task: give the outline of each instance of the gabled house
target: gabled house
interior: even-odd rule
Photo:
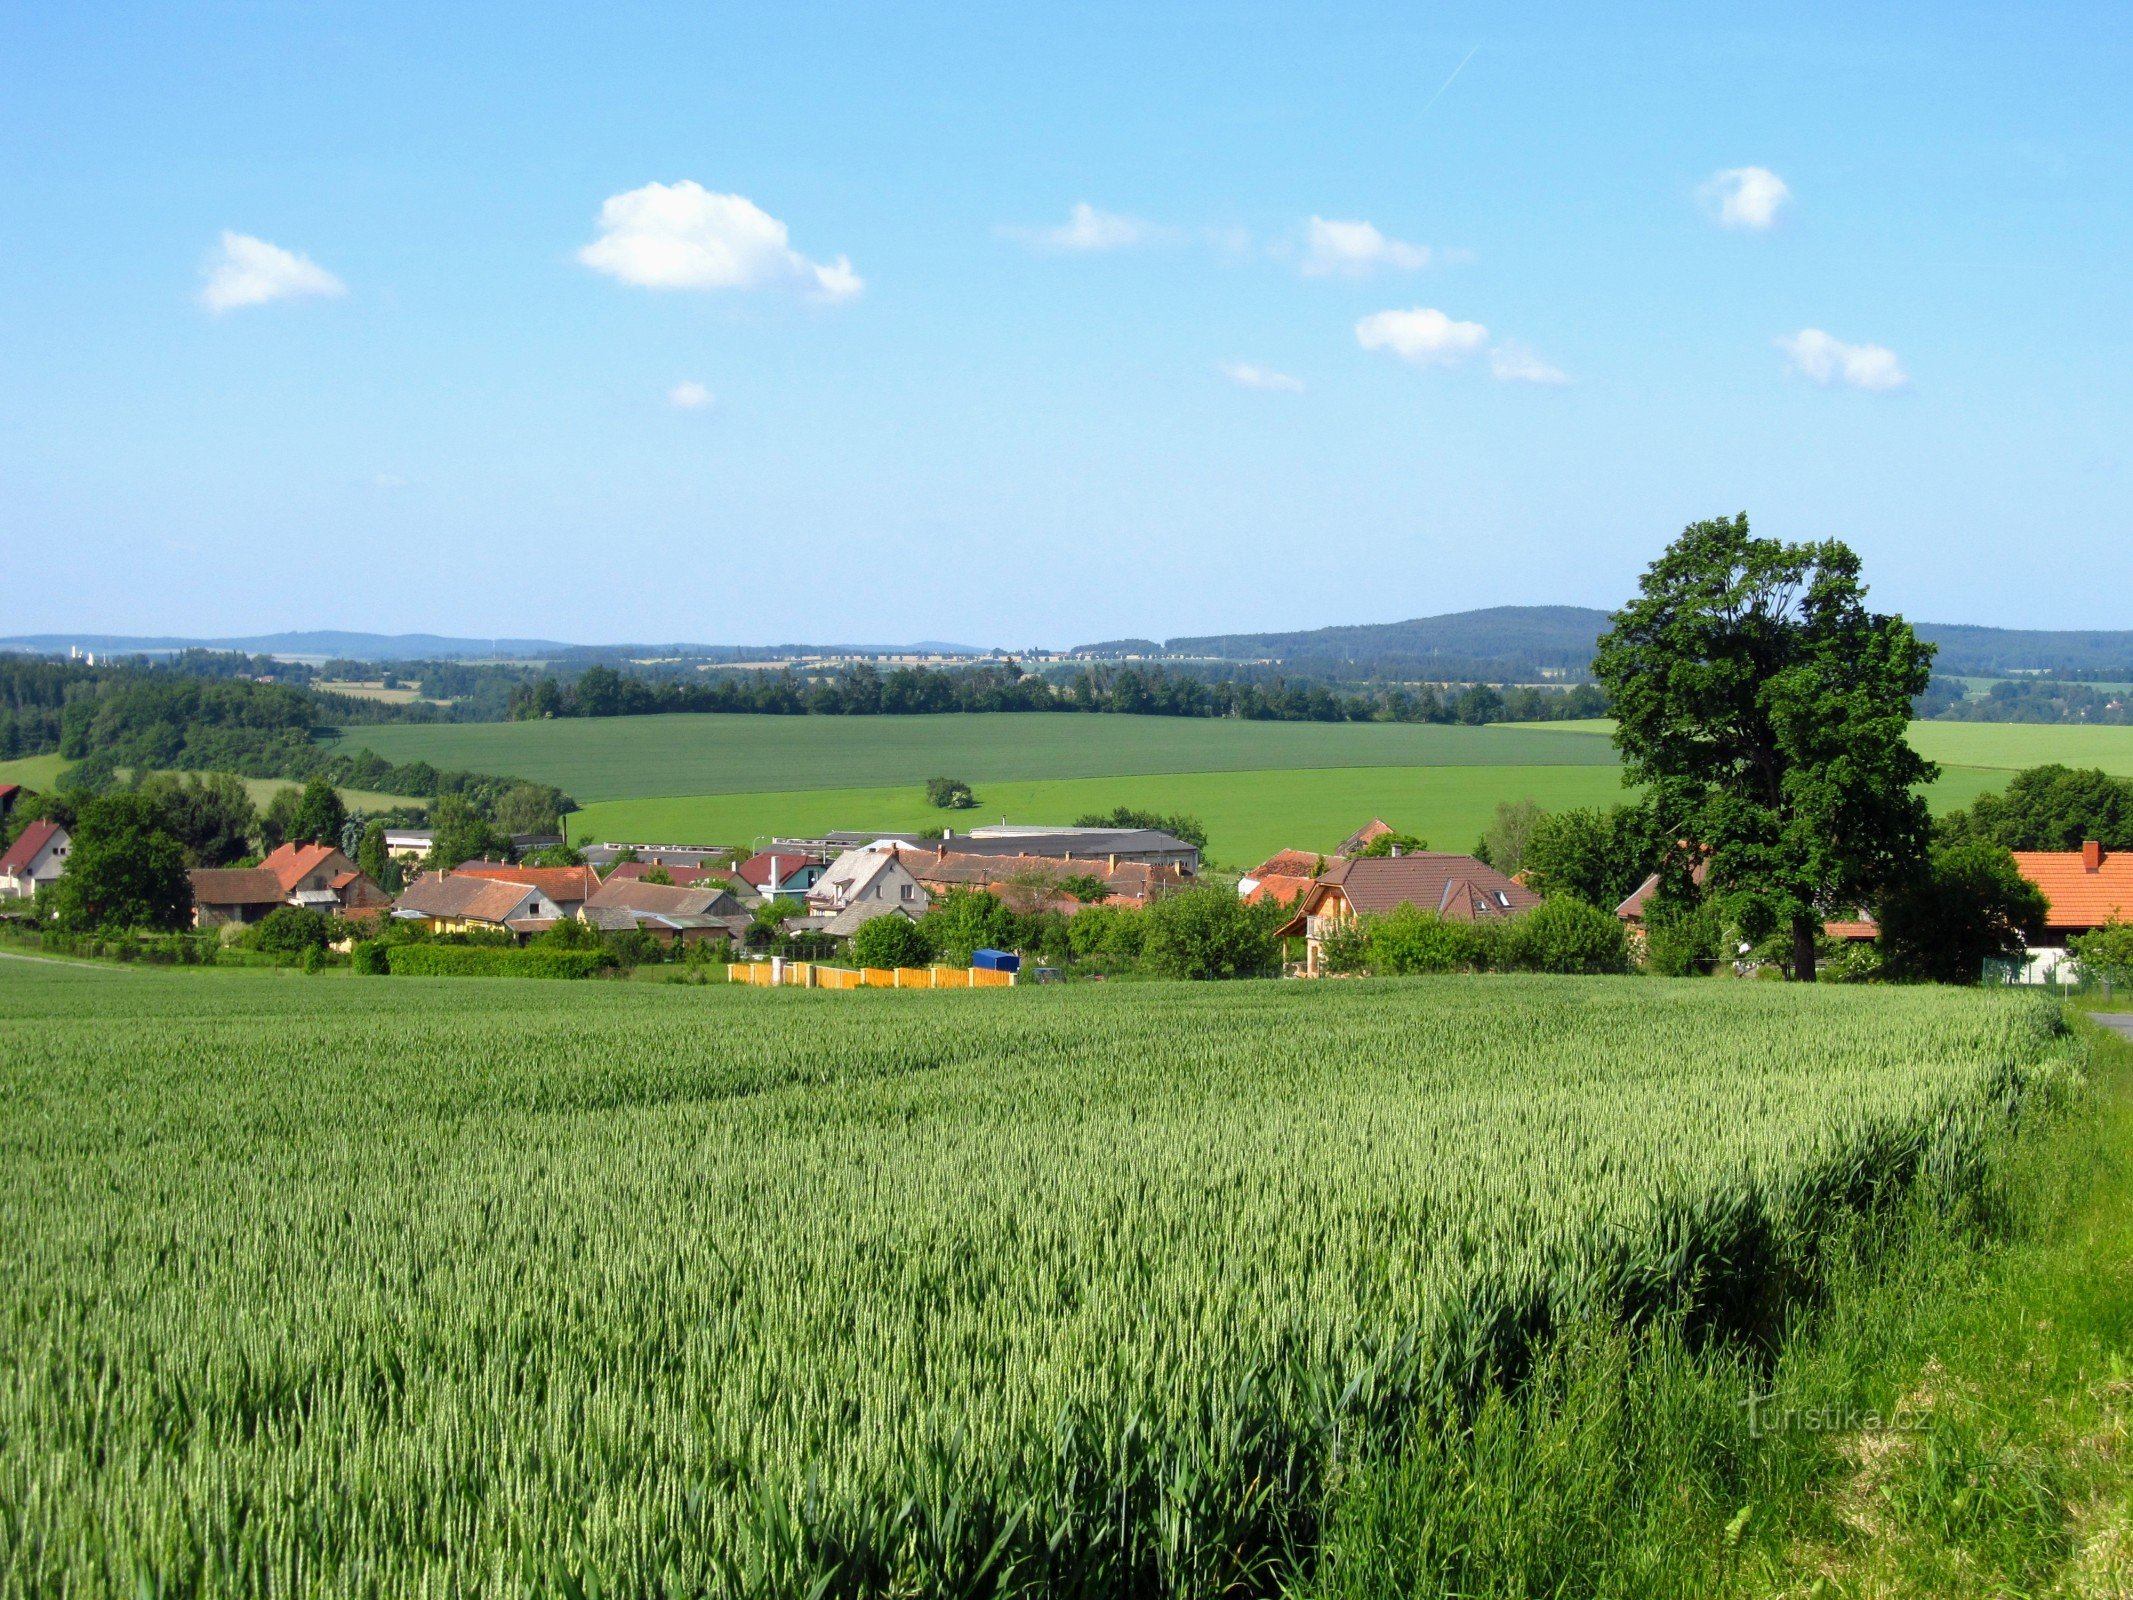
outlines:
[[[612,878],[585,902],[579,916],[594,927],[607,931],[635,929],[672,941],[693,942],[704,939],[740,940],[752,919],[736,898],[721,887],[688,888]]]
[[[49,820],[40,819],[28,823],[22,833],[0,858],[0,896],[26,899],[32,897],[38,888],[55,880],[62,875],[72,845],[66,829]]]
[[[901,852],[894,847],[851,849],[839,856],[805,896],[809,914],[833,916],[857,905],[904,909],[914,919],[930,907],[932,895],[901,859]]]
[[[280,878],[274,873],[257,868],[195,869],[189,873],[194,901],[194,927],[203,928],[253,924],[287,902]]]
[[[1473,857],[1441,852],[1417,852],[1334,862],[1306,891],[1288,922],[1275,931],[1282,937],[1303,936],[1307,942],[1306,973],[1314,975],[1323,970],[1323,940],[1341,926],[1365,915],[1380,915],[1407,904],[1450,921],[1474,922],[1504,920],[1539,906],[1543,897]]]
[[[739,864],[735,875],[757,893],[767,898],[805,896],[827,871],[827,863],[817,857],[796,852],[781,852],[774,849],[756,854]]]
[[[354,915],[385,910],[391,903],[391,898],[338,849],[320,844],[289,842],[278,847],[261,862],[259,870],[272,874],[282,887],[285,902],[329,914]]]
[[[1239,878],[1238,893],[1250,905],[1269,900],[1285,905],[1292,903],[1304,893],[1329,864],[1329,858],[1315,852],[1284,848]]]
[[[464,933],[490,929],[522,935],[550,925],[562,915],[555,903],[539,889],[514,882],[432,871],[422,875],[405,889],[392,908],[395,919],[423,922],[434,933]]]
[[[2049,903],[2043,930],[2043,944],[2062,947],[2072,935],[2092,931],[2116,920],[2133,922],[2133,852],[2108,850],[2098,841],[2086,841],[2078,851],[2012,852],[2018,871],[2043,892]]]
[[[472,861],[453,868],[454,876],[478,877],[519,884],[542,891],[559,909],[561,916],[573,916],[601,887],[601,878],[590,866],[566,867],[529,867],[500,862]]]
[[[428,857],[434,842],[434,831],[428,828],[389,826],[384,830],[383,843],[386,855],[401,862],[417,861]]]

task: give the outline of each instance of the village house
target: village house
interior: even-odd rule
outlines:
[[[434,843],[434,831],[428,828],[387,826],[383,835],[383,844],[386,854],[392,859],[405,863],[423,860],[429,855]]]
[[[329,914],[355,915],[384,910],[392,904],[389,896],[338,849],[319,844],[290,842],[275,848],[260,864],[260,870],[273,875],[281,887],[285,902]]]
[[[737,853],[729,847],[692,845],[637,844],[608,841],[599,844],[584,846],[579,853],[584,861],[606,873],[617,866],[619,857],[628,853],[639,867],[663,866],[670,871],[722,866]]]
[[[1065,872],[1107,871],[1124,862],[1169,867],[1188,877],[1198,873],[1201,852],[1189,842],[1157,829],[1001,826],[974,829],[959,836],[948,830],[939,841],[907,833],[864,834],[834,831],[826,841],[838,850],[891,841],[915,850],[934,849],[958,854],[1004,858],[1035,857],[1066,864]]]
[[[2039,852],[2019,851],[2012,852],[2018,870],[2046,896],[2049,906],[2042,932],[2043,945],[2063,947],[2071,936],[2104,927],[2113,921],[2133,921],[2133,852],[2107,850],[2099,841],[2085,841],[2078,851]]]
[[[828,862],[818,856],[775,846],[770,850],[757,853],[738,865],[734,874],[753,891],[765,898],[804,897],[827,871]]]
[[[255,923],[287,902],[279,876],[262,868],[193,869],[189,874],[194,902],[193,926],[204,929]]]
[[[395,903],[392,914],[396,920],[420,922],[433,933],[505,932],[521,937],[547,929],[562,917],[561,909],[539,888],[503,880],[441,872],[428,872],[409,884]]]
[[[30,899],[39,888],[62,876],[72,842],[66,830],[50,820],[41,819],[29,822],[21,834],[0,858],[0,897]]]
[[[588,866],[566,867],[529,867],[510,863],[474,861],[461,864],[452,870],[455,876],[488,878],[538,889],[555,905],[562,916],[576,916],[583,905],[600,890],[602,881],[596,871]]]
[[[603,931],[639,930],[670,941],[696,942],[704,939],[739,940],[752,919],[736,898],[721,887],[685,887],[647,883],[640,880],[610,878],[583,905],[580,918]]]
[[[1471,856],[1425,851],[1340,861],[1330,864],[1298,901],[1293,916],[1276,931],[1278,937],[1304,936],[1307,946],[1306,975],[1324,972],[1323,943],[1327,936],[1362,916],[1383,914],[1407,904],[1450,921],[1473,922],[1504,920],[1539,906],[1543,897]]]
[[[841,920],[853,930],[873,916],[900,909],[913,919],[925,913],[933,896],[905,864],[898,847],[891,843],[844,851],[805,896],[809,914]]]
[[[1043,855],[972,854],[943,844],[930,849],[899,850],[899,860],[924,888],[935,895],[959,888],[986,890],[1020,913],[1055,909],[1071,916],[1083,903],[1061,887],[1071,879],[1095,879],[1103,885],[1106,904],[1139,909],[1161,895],[1189,886],[1193,878],[1179,867],[1157,863],[1100,859],[1083,861]]]
[[[1238,883],[1239,894],[1250,905],[1270,900],[1283,905],[1291,904],[1307,890],[1333,858],[1315,852],[1283,849],[1241,876]]]

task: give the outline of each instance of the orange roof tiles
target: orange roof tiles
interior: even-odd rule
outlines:
[[[2082,851],[2038,852],[2012,852],[2019,871],[2042,891],[2050,903],[2045,922],[2048,930],[2064,933],[2099,928],[2115,918],[2133,922],[2133,852],[2086,848]]]

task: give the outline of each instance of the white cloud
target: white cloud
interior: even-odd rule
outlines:
[[[691,180],[669,185],[655,182],[605,199],[599,214],[600,237],[577,252],[580,263],[635,287],[707,290],[800,287],[834,302],[857,296],[865,286],[844,255],[829,263],[814,261],[790,247],[787,226],[741,195],[711,192]]]
[[[1428,266],[1433,256],[1429,248],[1388,238],[1370,222],[1330,220],[1314,215],[1307,222],[1306,254],[1301,269],[1306,276],[1366,276],[1381,267],[1412,270]]]
[[[1222,375],[1235,385],[1250,389],[1277,392],[1303,392],[1304,386],[1301,381],[1285,373],[1244,362],[1222,363],[1219,369]]]
[[[1789,187],[1777,174],[1759,165],[1720,170],[1707,181],[1702,190],[1704,202],[1720,225],[1759,231],[1772,227],[1779,209],[1792,197]]]
[[[1824,386],[1839,383],[1874,392],[1885,392],[1905,387],[1910,380],[1894,351],[1879,345],[1846,343],[1819,329],[1808,328],[1775,341],[1788,357],[1791,369]]]
[[[220,235],[219,248],[208,260],[199,299],[206,308],[218,315],[233,309],[284,299],[339,296],[347,292],[343,281],[308,258],[249,235],[226,231]]]
[[[686,380],[673,385],[667,392],[668,401],[675,408],[685,410],[701,409],[712,404],[715,397],[703,383],[692,380]]]
[[[1051,228],[1002,228],[1001,233],[1042,251],[1068,253],[1095,253],[1129,248],[1157,241],[1168,232],[1137,218],[1099,210],[1085,201],[1072,206],[1067,223]]]
[[[1492,375],[1500,381],[1525,382],[1546,385],[1560,385],[1568,383],[1568,375],[1561,369],[1546,361],[1530,348],[1516,341],[1506,340],[1490,350],[1490,364]]]
[[[1384,350],[1417,365],[1454,364],[1484,348],[1489,337],[1484,324],[1453,320],[1437,309],[1416,308],[1407,310],[1386,310],[1363,317],[1355,326],[1356,341],[1367,351]]]

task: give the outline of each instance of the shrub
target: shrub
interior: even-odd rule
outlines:
[[[867,921],[853,935],[850,942],[850,958],[855,965],[878,968],[913,968],[926,966],[932,957],[932,945],[921,929],[901,915],[893,912]]]
[[[1655,896],[1647,905],[1645,966],[1653,975],[1679,977],[1696,975],[1714,970],[1724,954],[1725,925],[1722,912],[1714,900],[1690,904]]]
[[[279,906],[253,927],[245,942],[252,948],[266,953],[297,956],[308,950],[323,949],[330,940],[332,933],[329,918],[305,907]]]
[[[2115,986],[2133,986],[2133,925],[2114,916],[2104,927],[2070,937],[2069,948],[2081,965],[2084,975],[2096,977]]]
[[[1451,972],[1479,967],[1483,957],[1482,943],[1471,923],[1452,922],[1405,903],[1383,917],[1373,918],[1365,925],[1365,960],[1372,971],[1381,975]]]
[[[1620,974],[1629,970],[1627,937],[1622,922],[1611,913],[1568,896],[1554,896],[1531,911],[1504,924],[1493,964],[1508,969],[1567,974]]]
[[[606,951],[569,951],[423,944],[389,946],[385,956],[393,976],[457,976],[585,979],[614,966],[614,958]]]
[[[1065,923],[1069,951],[1077,959],[1104,957],[1125,960],[1137,959],[1141,952],[1145,930],[1145,913],[1132,908],[1106,905],[1087,905]]]
[[[355,974],[381,976],[389,974],[388,947],[379,940],[371,939],[358,942],[352,947],[351,966]]]
[[[1369,966],[1370,930],[1361,919],[1351,918],[1334,923],[1320,938],[1320,962],[1324,971],[1335,974],[1349,974],[1364,972]]]
[[[943,776],[926,779],[924,787],[927,801],[934,807],[944,809],[970,809],[976,807],[977,801],[971,786],[963,780]]]
[[[1276,957],[1267,917],[1220,885],[1203,885],[1165,896],[1146,910],[1143,954],[1153,970],[1164,976],[1189,979],[1233,978],[1261,973]]]

